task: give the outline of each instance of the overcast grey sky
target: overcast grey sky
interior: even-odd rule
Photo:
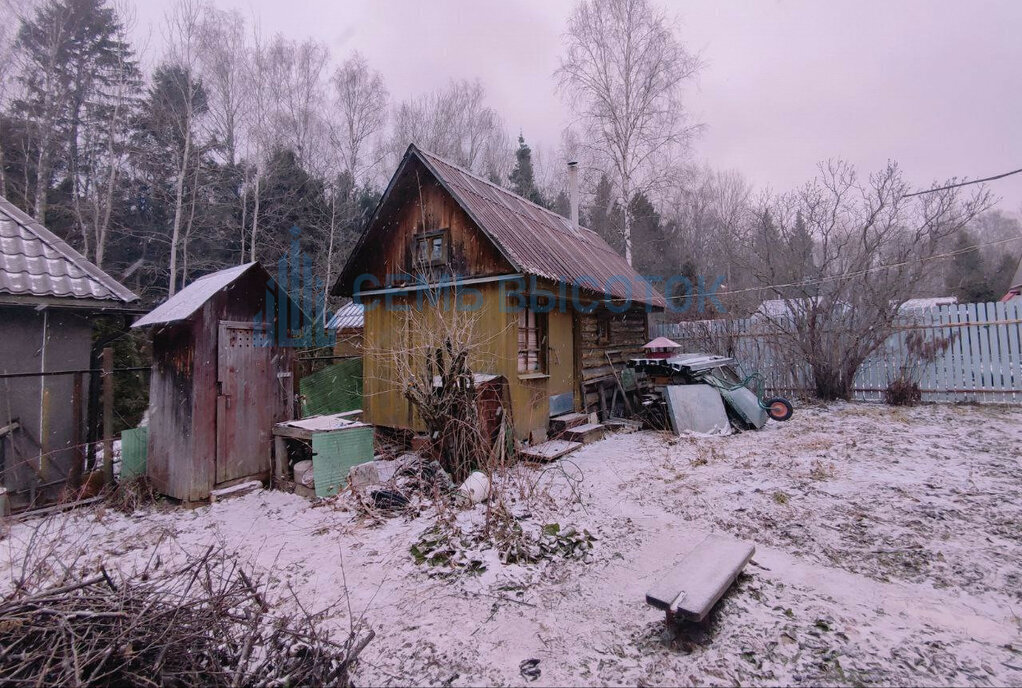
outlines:
[[[780,0],[749,2],[701,0],[663,3],[677,19],[681,40],[707,64],[686,95],[693,118],[707,125],[693,152],[694,158],[721,169],[738,168],[757,186],[785,190],[813,176],[818,160],[842,156],[866,170],[880,167],[890,158],[900,162],[909,179],[921,185],[951,176],[985,177],[1022,166],[1022,2],[878,1],[829,2]],[[290,37],[312,36],[328,44],[337,60],[356,48],[382,73],[395,100],[428,91],[454,78],[480,78],[512,131],[522,130],[529,141],[554,148],[570,115],[555,93],[553,75],[561,53],[561,36],[573,3],[550,0],[502,0],[495,2],[460,0],[215,0],[218,6],[235,8],[258,20],[264,34],[279,31]],[[1017,211],[1022,207],[1022,174],[992,184],[1004,210]],[[168,3],[138,0],[140,27],[158,24]],[[150,51],[159,51],[156,28]]]

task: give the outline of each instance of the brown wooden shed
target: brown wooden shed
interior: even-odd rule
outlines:
[[[249,263],[201,277],[136,322],[133,327],[153,327],[153,366],[150,391],[147,476],[156,491],[184,501],[205,500],[212,490],[252,479],[268,480],[272,463],[272,428],[275,423],[293,419],[292,348],[280,345],[275,337],[264,340],[282,318],[293,323],[290,314],[304,315],[260,263]]]

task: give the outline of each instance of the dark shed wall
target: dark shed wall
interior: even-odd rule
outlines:
[[[182,499],[188,499],[187,486],[189,482],[206,483],[208,479],[204,472],[210,470],[194,462],[194,436],[191,431],[193,407],[192,398],[194,371],[193,327],[190,321],[155,331],[153,338],[153,366],[149,398],[150,422],[148,436],[147,475],[156,491]]]
[[[6,426],[16,418],[24,428],[3,439],[4,471],[3,484],[11,494],[11,504],[14,509],[57,499],[69,475],[78,452],[73,448],[76,422],[80,432],[82,419],[73,417],[72,401],[73,375],[0,379],[0,426]],[[71,311],[8,307],[0,307],[0,370],[5,373],[39,372],[85,369],[90,368],[91,323],[85,315]]]

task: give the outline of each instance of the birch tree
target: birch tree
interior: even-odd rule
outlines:
[[[687,125],[681,93],[683,85],[696,74],[700,63],[679,41],[663,12],[653,7],[648,0],[583,0],[570,17],[566,37],[566,52],[556,73],[560,88],[586,131],[585,145],[595,148],[597,156],[606,160],[620,193],[620,204],[624,208],[622,233],[626,260],[632,262],[631,218],[627,209],[634,194],[639,191],[647,192],[695,131]]]
[[[390,150],[396,164],[410,143],[414,143],[471,171],[488,177],[496,183],[504,183],[510,170],[513,158],[513,151],[503,120],[495,110],[486,104],[485,90],[480,81],[451,81],[447,87],[420,97],[403,101],[395,108]]]
[[[387,120],[388,93],[381,74],[371,69],[363,56],[356,52],[335,71],[331,80],[334,91],[331,110],[332,119],[331,138],[341,160],[343,170],[347,172],[356,183],[361,183],[374,170],[381,160],[377,138],[382,132]]]
[[[202,78],[203,88],[207,96],[209,125],[212,136],[218,141],[218,149],[224,163],[233,167],[237,162],[243,124],[251,106],[250,84],[246,79],[248,52],[244,19],[237,10],[228,11],[206,6],[202,12],[197,50],[197,59]]]
[[[236,201],[232,219],[236,222],[240,264],[246,261],[247,190],[246,165],[238,165],[247,141],[246,130],[253,108],[252,82],[249,77],[251,52],[248,46],[244,19],[239,12],[206,7],[202,17],[198,58],[207,99],[210,135],[217,142],[214,149],[224,166],[221,178],[230,188],[225,190],[224,197]]]
[[[11,104],[13,95],[15,55],[14,48],[15,44],[17,19],[13,7],[5,0],[0,2],[0,111],[7,112]],[[4,156],[4,146],[0,144],[0,195],[8,197],[7,185],[6,166]],[[0,143],[4,140],[4,118],[0,116]]]
[[[324,298],[328,297],[332,282],[332,277],[338,221],[350,223],[354,220],[359,188],[365,186],[381,160],[383,148],[378,141],[387,120],[388,93],[381,74],[371,69],[360,53],[355,53],[334,72],[331,82],[334,89],[330,115],[330,135],[332,144],[341,163],[340,175],[335,175],[330,194],[330,209],[324,291]],[[339,201],[342,205],[340,217],[337,210]],[[354,234],[355,227],[347,227],[350,233]]]
[[[180,0],[178,4],[166,17],[167,40],[170,48],[168,57],[181,76],[167,80],[167,84],[180,90],[175,100],[181,105],[178,115],[171,120],[178,131],[180,138],[180,151],[175,160],[175,191],[173,217],[170,239],[168,297],[176,294],[178,254],[185,217],[188,210],[186,196],[189,167],[195,154],[194,147],[199,115],[206,107],[206,99],[201,84],[197,79],[199,62],[198,58],[201,39],[202,6],[194,0]]]

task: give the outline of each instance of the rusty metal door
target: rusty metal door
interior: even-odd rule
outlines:
[[[256,338],[258,333],[254,323],[221,321],[219,325],[218,354],[217,438],[215,484],[270,472],[271,463],[271,433],[277,397],[276,382],[271,361],[273,351],[271,347],[259,345]]]

